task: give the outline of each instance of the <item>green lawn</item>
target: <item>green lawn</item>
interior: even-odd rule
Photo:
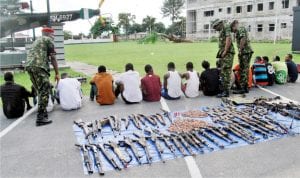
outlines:
[[[27,72],[18,71],[14,73],[14,77],[15,83],[19,84],[23,86],[28,90],[31,91],[31,84],[32,86],[29,75],[28,76]],[[74,77],[82,76],[83,77],[88,77],[86,76],[80,73],[74,71],[70,69],[61,69],[59,70],[60,74],[65,72],[69,74],[69,76]],[[90,94],[88,93],[90,88],[89,84],[87,81],[87,83],[83,83],[82,86],[83,93],[86,95]],[[54,78],[54,71],[51,71],[51,73],[50,82],[54,85],[55,85]],[[3,76],[1,76],[0,79],[0,83],[1,85],[5,82],[3,78]],[[90,77],[89,76],[87,80],[88,81],[90,81]]]
[[[215,57],[217,50],[218,43],[209,43],[205,42],[199,43],[183,43],[179,44],[160,42],[153,44],[139,44],[135,42],[121,42],[117,43],[88,44],[76,45],[65,45],[66,59],[70,61],[80,61],[98,66],[99,65],[105,65],[107,68],[118,71],[124,71],[125,64],[129,62],[133,63],[137,71],[139,71],[142,75],[144,72],[144,67],[147,63],[153,65],[154,69],[157,74],[162,75],[166,72],[166,66],[169,61],[174,61],[179,71],[185,71],[185,64],[189,61],[193,62],[196,69],[197,70],[202,72],[201,61],[205,59],[210,61],[212,66],[215,66]],[[262,56],[267,54],[271,59],[274,55],[278,55],[282,58],[284,58],[285,54],[290,52],[291,48],[291,44],[282,44],[260,43],[253,43],[252,46],[255,52],[254,57],[258,55]],[[295,55],[295,59],[299,64],[300,60],[300,55]]]

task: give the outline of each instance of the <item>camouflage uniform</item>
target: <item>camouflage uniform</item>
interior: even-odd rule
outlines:
[[[236,40],[238,49],[240,52],[238,57],[240,66],[240,70],[241,74],[240,84],[242,88],[246,88],[248,85],[248,78],[249,72],[250,62],[253,52],[252,48],[251,48],[247,30],[246,31],[245,27],[240,27],[237,31],[235,35]],[[240,49],[240,42],[242,38],[246,38],[246,42],[243,50],[241,52]]]
[[[225,57],[223,58],[222,59],[221,56],[225,49],[226,41],[226,37],[230,37],[231,39],[231,29],[229,25],[228,24],[224,24],[224,26],[222,30],[220,31],[219,40],[219,50],[217,56],[217,58],[221,58],[221,61],[220,59],[221,67],[221,72],[220,74],[222,82],[222,88],[220,88],[224,91],[228,91],[230,90],[230,86],[232,67],[233,63],[234,53],[235,53],[233,43],[231,42],[229,49]]]
[[[51,54],[55,54],[54,45],[53,41],[50,37],[43,36],[34,42],[30,51],[27,58],[27,63],[25,67],[25,68],[29,75],[31,80],[34,87],[37,91],[38,95],[38,113],[37,117],[38,119],[42,119],[43,117],[47,117],[47,113],[46,108],[48,104],[48,102],[50,91],[50,80],[49,82],[50,73],[49,58]]]

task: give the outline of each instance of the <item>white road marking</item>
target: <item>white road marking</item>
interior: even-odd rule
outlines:
[[[187,157],[184,157],[186,163],[190,174],[191,176],[191,178],[202,178],[202,176],[200,170],[197,165],[195,160],[194,157],[190,156],[185,156]],[[170,110],[164,98],[162,96],[160,102],[162,106],[162,109],[168,112],[170,112]]]
[[[189,156],[183,158],[185,159],[185,160],[191,176],[191,178],[202,178],[202,176],[200,170],[197,165],[194,158],[195,157]]]
[[[17,119],[17,120],[10,124],[10,125],[0,132],[0,138],[1,138],[8,133],[13,129],[24,120],[30,115],[37,110],[37,105],[35,106],[27,112],[21,117]]]
[[[298,104],[300,103],[294,100],[292,100],[279,94],[267,89],[260,86],[258,86],[258,88],[264,91],[274,95],[277,96],[278,96],[282,97],[280,98],[289,102],[295,102],[293,103]]]

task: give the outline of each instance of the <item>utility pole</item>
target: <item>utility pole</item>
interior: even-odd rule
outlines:
[[[51,27],[50,12],[50,5],[49,0],[47,0],[47,9],[48,23],[48,27]]]
[[[36,38],[35,33],[35,28],[32,28],[33,36],[33,40],[34,42]],[[33,12],[32,0],[30,0],[30,4],[31,16]]]

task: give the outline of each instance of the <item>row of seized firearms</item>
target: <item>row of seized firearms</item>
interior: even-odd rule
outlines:
[[[166,128],[173,123],[171,118],[163,114],[156,114],[148,116],[141,114],[130,115],[127,119],[121,118],[119,119],[113,116],[100,120],[86,123],[81,120],[73,122],[83,130],[85,141],[86,144],[76,144],[81,150],[83,154],[84,164],[88,173],[99,172],[100,175],[104,175],[104,171],[109,169],[103,163],[109,163],[114,169],[119,170],[126,168],[130,164],[150,164],[154,161],[160,161],[165,162],[165,160],[175,158],[181,156],[195,155],[206,151],[212,151],[218,148],[223,149],[228,145],[238,143],[242,140],[249,144],[253,144],[262,139],[267,139],[270,137],[277,137],[286,134],[293,134],[288,126],[274,119],[268,111],[275,111],[269,107],[265,107],[262,103],[255,102],[251,104],[244,105],[241,107],[233,105],[228,101],[223,101],[223,107],[211,108],[202,109],[206,113],[213,122],[184,132],[174,131],[169,133]],[[113,133],[109,135],[111,139],[103,139],[102,130],[105,125],[110,127]],[[300,109],[291,102],[288,107],[276,106],[289,112],[293,109]],[[122,128],[127,129],[131,121],[136,129],[121,133]],[[100,135],[102,139],[94,139]],[[260,102],[262,101],[271,104],[260,98]],[[167,123],[165,118],[170,118]],[[124,122],[123,128],[120,124]],[[207,118],[201,121],[206,121]]]
[[[254,105],[263,107],[273,112],[278,113],[279,113],[284,116],[288,116],[297,120],[300,120],[300,105],[293,102],[283,103],[285,102],[280,102],[281,98],[278,96],[274,98],[267,98],[261,97],[257,99],[254,101]]]
[[[98,133],[99,133],[101,138],[103,138],[103,136],[102,131],[105,126],[109,126],[111,129],[113,133],[114,137],[116,137],[121,134],[122,126],[122,121],[123,121],[125,129],[127,130],[129,126],[130,123],[132,122],[135,127],[140,130],[142,130],[144,126],[145,127],[150,126],[157,128],[161,125],[162,127],[167,125],[166,119],[164,118],[168,118],[170,123],[172,122],[171,118],[170,118],[168,113],[162,113],[164,114],[157,113],[152,115],[147,116],[143,114],[134,114],[130,115],[127,117],[119,118],[115,116],[111,116],[98,120],[96,120],[92,122],[85,122],[80,119],[74,121],[74,125],[75,124],[82,129],[84,133],[86,138],[90,141],[94,139],[99,136]]]
[[[148,127],[139,132],[135,131],[131,136],[125,136],[120,140],[116,141],[110,140],[106,142],[82,144],[74,144],[81,149],[83,154],[84,164],[89,174],[97,171],[100,175],[104,175],[104,162],[103,157],[115,170],[120,170],[127,167],[134,158],[138,164],[151,164],[154,158],[154,157],[158,156],[159,160],[165,163],[165,160],[178,157],[179,156],[184,156],[195,155],[199,153],[204,153],[204,149],[211,151],[215,149],[209,142],[222,149],[225,146],[216,140],[215,136],[218,136],[231,144],[239,142],[231,137],[226,131],[220,128],[210,126],[206,128],[195,129],[189,132],[181,133],[172,133]],[[171,152],[173,156],[169,157]],[[155,155],[153,150],[155,147]],[[94,168],[98,168],[94,172]],[[154,144],[154,147],[150,146]],[[128,151],[129,148],[131,152]]]

